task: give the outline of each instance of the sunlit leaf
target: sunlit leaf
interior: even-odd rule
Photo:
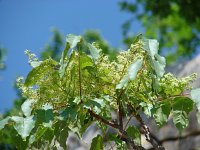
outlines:
[[[10,118],[11,117],[6,117],[6,118],[0,121],[0,130],[3,129],[6,124],[8,124],[8,122]]]
[[[148,52],[151,57],[152,57],[156,56],[154,55],[158,53],[159,44],[157,40],[153,39],[148,39],[144,38],[143,40],[144,44],[144,49]]]
[[[59,71],[60,77],[63,77],[65,73],[65,71],[69,64],[73,58],[75,54],[73,51],[72,54],[69,55],[66,61],[67,62],[60,63],[60,67]]]
[[[164,75],[165,71],[166,61],[165,63],[165,58],[160,56],[161,55],[156,54],[155,57],[157,60],[152,60],[153,64],[156,74],[158,77],[162,77]]]
[[[81,36],[77,36],[73,34],[68,34],[66,38],[67,43],[69,43],[71,49],[75,48],[80,41],[81,43],[82,37]]]
[[[43,62],[41,61],[31,61],[30,64],[33,68],[37,67]]]
[[[127,73],[121,80],[119,84],[117,84],[116,89],[122,89],[122,88],[127,86],[129,81],[129,77]]]
[[[134,80],[135,79],[138,72],[141,68],[142,66],[143,60],[141,59],[137,59],[134,63],[129,66],[128,71],[128,75],[130,80]]]
[[[83,69],[87,67],[92,67],[93,65],[93,63],[90,57],[85,54],[82,54],[80,58],[80,65],[81,69]]]
[[[61,56],[60,63],[59,73],[61,77],[63,76],[67,65],[66,65],[64,61],[70,48],[69,42],[68,44],[67,42],[64,50],[65,51],[63,51]]]
[[[96,47],[91,44],[88,43],[88,47],[91,55],[94,60],[97,60],[99,57],[99,51]]]
[[[165,72],[165,70],[164,70],[166,65],[165,58],[160,56],[158,53],[159,44],[157,40],[153,39],[146,39],[144,38],[143,40],[144,46],[143,48],[147,51],[150,56],[150,62],[158,77],[162,77]]]
[[[27,117],[31,115],[32,108],[32,104],[36,101],[32,99],[27,99],[21,106],[21,108],[25,116],[27,116]]]
[[[134,63],[129,66],[128,70],[128,74],[124,75],[125,76],[121,79],[120,83],[116,86],[116,89],[120,89],[127,86],[127,85],[130,80],[134,80],[136,77],[139,70],[141,69],[143,61],[141,60],[143,59],[137,59]]]
[[[35,120],[32,118],[35,116],[30,116],[25,118],[16,116],[12,116],[11,118],[15,123],[14,127],[16,131],[17,131],[20,136],[21,134],[22,139],[26,140],[26,136],[27,138],[34,127],[35,125]]]

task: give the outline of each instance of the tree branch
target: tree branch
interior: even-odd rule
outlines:
[[[121,90],[119,95],[117,96],[118,110],[119,124],[120,129],[123,130],[123,107],[120,100],[122,95],[123,95],[123,94],[125,90]]]
[[[88,110],[91,116],[95,118],[97,118],[95,119],[103,123],[112,127],[116,129],[119,129],[119,125],[116,124],[112,122],[106,120],[92,111],[93,110]]]
[[[151,142],[151,144],[155,150],[164,150],[166,149],[162,146],[160,141],[151,133],[149,128],[144,122],[142,119],[142,118],[131,105],[130,107],[132,108],[132,112],[133,112],[135,117],[141,125],[143,130],[142,130],[145,135],[146,139],[150,144]]]
[[[139,146],[135,145],[134,141],[131,140],[127,134],[126,131],[125,131],[122,129],[121,128],[119,125],[112,122],[106,120],[92,111],[93,110],[88,110],[91,116],[93,116],[97,120],[101,122],[114,128],[119,130],[119,136],[126,142],[128,146],[131,146],[130,150],[146,150],[141,146]]]

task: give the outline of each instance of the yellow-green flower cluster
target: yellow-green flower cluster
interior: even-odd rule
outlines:
[[[196,78],[196,74],[193,74],[189,76],[182,78],[176,78],[173,74],[169,73],[166,74],[161,78],[160,83],[160,91],[165,93],[167,95],[177,95],[181,93],[185,90],[190,88],[189,84]]]

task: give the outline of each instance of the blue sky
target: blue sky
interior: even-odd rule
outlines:
[[[118,47],[122,47],[122,38],[121,27],[122,23],[131,17],[128,13],[120,12],[118,5],[119,0],[102,0],[100,1],[90,0],[23,0],[0,0],[0,44],[7,49],[6,62],[6,70],[0,72],[0,114],[13,106],[13,100],[17,97],[14,89],[13,88],[13,84],[17,76],[22,76],[26,77],[31,68],[27,62],[27,58],[24,54],[24,50],[28,49],[39,56],[42,49],[49,40],[52,35],[51,29],[55,27],[65,35],[70,33],[81,34],[88,29],[97,29],[105,39],[113,46]],[[142,32],[142,29],[139,22],[135,21],[134,24],[133,34],[138,34]]]

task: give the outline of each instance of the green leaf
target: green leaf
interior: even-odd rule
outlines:
[[[127,130],[126,131],[129,137],[131,137],[132,141],[133,139],[134,141],[137,145],[141,145],[141,135],[139,130],[134,126],[129,126]]]
[[[6,118],[0,121],[0,130],[3,129],[6,124],[8,124],[8,122],[10,118],[11,117],[6,117]]]
[[[198,89],[191,90],[191,97],[192,99],[196,104],[198,111],[200,111],[200,88],[196,88]]]
[[[127,73],[121,80],[119,84],[117,84],[116,89],[122,89],[122,88],[127,86],[129,81],[129,77]]]
[[[60,63],[59,73],[61,77],[63,76],[66,68],[66,66],[64,62],[65,59],[70,48],[69,42],[68,44],[67,42],[64,50],[65,51],[63,51],[61,56]]]
[[[88,47],[91,55],[94,60],[97,60],[99,57],[99,50],[93,45],[88,43]]]
[[[89,127],[91,126],[94,120],[93,120],[92,116],[90,116],[87,110],[80,110],[79,113],[80,123],[80,127],[79,131],[81,136],[82,137],[85,132],[88,128]]]
[[[128,75],[130,80],[134,80],[136,77],[139,70],[141,69],[143,61],[142,59],[137,59],[134,63],[129,66],[128,71]]]
[[[144,48],[149,54],[152,58],[153,56],[154,58],[155,54],[158,54],[159,42],[157,40],[153,39],[149,39],[143,38]]]
[[[83,53],[80,58],[80,65],[81,69],[83,69],[87,67],[92,67],[93,65],[93,63],[90,57],[89,57],[85,54]]]
[[[140,105],[143,109],[145,114],[150,117],[152,117],[152,113],[153,105],[150,103],[141,102]]]
[[[154,60],[152,60],[154,69],[155,69],[156,74],[158,77],[162,77],[164,75],[165,71],[166,61],[165,63],[165,58],[157,54],[156,53],[155,57],[157,60],[152,59]]]
[[[76,108],[72,107],[67,107],[65,110],[60,113],[60,115],[63,121],[64,120],[68,120],[75,121],[77,118],[77,112]]]
[[[172,105],[173,110],[181,110],[186,112],[188,114],[191,110],[192,112],[193,106],[193,102],[190,98],[186,97],[177,97],[172,100],[173,104],[172,103],[173,107]]]
[[[33,118],[35,116],[30,116],[25,118],[16,116],[12,116],[11,118],[15,123],[14,127],[16,131],[17,131],[20,136],[21,134],[22,139],[26,140],[26,137],[29,136],[30,133],[35,126],[35,122]]]
[[[87,100],[89,101],[85,102],[83,107],[89,109],[93,110],[95,113],[99,114],[105,106],[105,101],[102,99],[101,99],[96,98],[92,100]]]
[[[167,122],[171,109],[171,105],[167,99],[166,102],[164,102],[160,104],[157,104],[159,105],[155,108],[154,108],[153,112],[154,111],[153,117],[154,117],[157,124],[157,125],[161,127],[162,126]]]
[[[50,144],[52,140],[53,140],[54,136],[54,129],[52,128],[47,128],[47,130],[43,136],[43,138],[44,140],[49,142]]]
[[[32,86],[36,84],[36,83],[42,79],[47,75],[48,75],[50,70],[54,70],[54,69],[53,65],[54,66],[58,63],[56,62],[55,61],[51,59],[46,59],[48,60],[43,61],[39,66],[32,69],[29,73],[25,81],[24,85],[27,86]]]
[[[59,121],[55,124],[55,128],[54,132],[56,140],[60,145],[62,147],[65,149],[66,149],[66,145],[67,147],[66,143],[68,136],[69,129],[68,127],[68,123],[67,125],[66,121]]]
[[[67,44],[66,42],[66,46],[62,54],[62,56],[60,60],[60,67],[59,71],[60,77],[63,77],[66,69],[68,65],[72,58],[73,51],[75,50],[73,50],[81,41],[82,43],[82,38],[81,36],[77,36],[72,34],[68,34],[70,35],[67,35],[66,40]],[[68,58],[66,62],[64,61],[67,55],[68,54],[69,54]],[[72,49],[70,53],[69,52],[70,47]]]
[[[73,51],[72,54],[70,54],[68,59],[66,60],[67,61],[59,64],[61,65],[59,71],[60,77],[63,77],[65,73],[65,71],[69,64],[72,60],[74,58],[75,54]]]
[[[44,135],[48,128],[41,126],[39,126],[34,134],[31,135],[29,139],[29,144],[33,144],[34,142],[38,142],[39,139]]]
[[[43,61],[30,61],[30,65],[34,68],[39,66],[42,62]]]
[[[54,117],[53,110],[52,109],[48,109],[44,110],[45,109],[40,109],[36,111],[36,114],[37,122],[43,124],[44,127],[51,127],[53,122]]]
[[[91,145],[90,150],[103,150],[103,138],[99,135],[98,135],[94,138],[93,139]]]
[[[80,43],[82,41],[82,37],[81,36],[77,36],[73,34],[68,34],[66,38],[67,43],[69,43],[71,49],[75,48],[79,42]]]
[[[31,108],[32,104],[36,101],[32,99],[29,99],[25,101],[21,106],[22,111],[25,116],[27,117],[31,115],[32,107]]]
[[[64,64],[65,57],[66,57],[68,52],[69,52],[70,47],[69,43],[66,43],[66,45],[64,51],[63,50],[62,55],[60,60],[60,64]]]
[[[189,121],[188,120],[188,115],[187,115],[191,110],[192,112],[193,106],[193,102],[190,98],[186,97],[177,97],[172,100],[173,105],[172,103],[172,105],[173,121],[176,126],[179,130],[181,130],[187,126]]]
[[[144,38],[143,41],[144,45],[143,47],[147,52],[150,56],[150,61],[151,65],[155,71],[157,76],[160,78],[161,77],[164,75],[165,71],[166,62],[164,57],[160,56],[158,53],[159,44],[157,40],[153,39],[148,39]]]
[[[181,111],[173,111],[173,121],[177,128],[180,130],[184,129],[186,126],[187,128],[187,126],[189,122],[188,117],[186,113],[187,112]]]
[[[139,70],[141,69],[143,61],[142,59],[137,59],[134,63],[129,66],[128,70],[128,74],[124,75],[122,79],[118,85],[117,84],[116,89],[122,89],[122,88],[127,86],[129,81],[132,80],[134,80],[136,77]]]

